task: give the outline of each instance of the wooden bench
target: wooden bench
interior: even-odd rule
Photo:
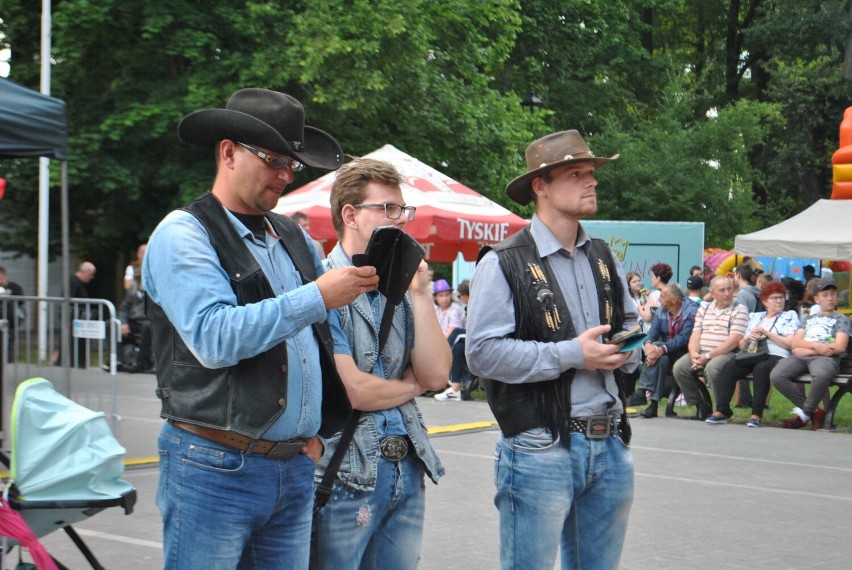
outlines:
[[[824,429],[829,430],[837,430],[834,420],[835,414],[840,401],[846,394],[852,391],[852,353],[848,353],[841,360],[838,375],[830,382],[829,393],[832,386],[837,388],[827,405],[825,410]],[[673,383],[666,407],[665,414],[668,418],[677,415],[674,411],[675,402],[681,391],[676,381],[672,378]],[[712,402],[708,388],[704,381],[699,381],[698,384],[703,396],[708,402]],[[795,381],[802,384],[810,384],[813,378],[809,373],[799,377]],[[750,381],[753,377],[749,374],[744,379]]]

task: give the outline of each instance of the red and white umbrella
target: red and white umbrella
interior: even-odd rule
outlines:
[[[527,225],[527,221],[482,195],[390,145],[386,145],[364,156],[394,164],[403,177],[402,192],[406,204],[417,208],[415,218],[407,224],[406,231],[426,248],[426,260],[433,262],[454,262],[460,252],[467,261],[474,261],[482,245],[499,242]],[[305,213],[310,219],[310,233],[329,252],[337,241],[330,214],[330,192],[336,174],[332,172],[282,197],[274,211],[287,216],[298,211]]]

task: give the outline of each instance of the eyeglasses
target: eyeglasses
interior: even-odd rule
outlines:
[[[298,172],[304,170],[304,164],[294,158],[284,155],[271,155],[253,146],[240,142],[236,142],[241,146],[264,161],[270,168],[278,170],[289,168],[294,172]]]
[[[786,297],[783,295],[772,295],[767,298],[767,300],[774,301],[786,301]]]
[[[387,218],[394,220],[399,219],[405,212],[405,217],[407,221],[413,220],[416,211],[416,207],[410,206],[404,206],[393,203],[384,203],[382,204],[359,204],[352,206],[356,208],[383,208]]]

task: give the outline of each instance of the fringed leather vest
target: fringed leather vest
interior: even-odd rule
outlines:
[[[549,264],[540,256],[528,226],[495,246],[487,246],[480,251],[479,259],[492,248],[497,254],[500,266],[512,292],[515,317],[514,339],[547,342],[559,342],[577,337],[567,305]],[[489,404],[504,435],[510,437],[532,428],[544,427],[550,430],[554,437],[558,434],[563,446],[570,447],[569,422],[571,415],[571,384],[575,374],[575,369],[569,369],[553,380],[521,384],[511,384],[489,379],[480,379],[484,386]],[[612,325],[611,334],[621,330],[624,322],[623,295],[610,249],[601,239],[591,239],[588,254],[595,279],[599,303],[600,323]]]

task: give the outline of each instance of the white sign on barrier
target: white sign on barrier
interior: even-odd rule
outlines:
[[[78,338],[101,339],[105,339],[106,323],[105,321],[95,320],[90,320],[74,319],[72,328],[73,332],[73,337]]]

